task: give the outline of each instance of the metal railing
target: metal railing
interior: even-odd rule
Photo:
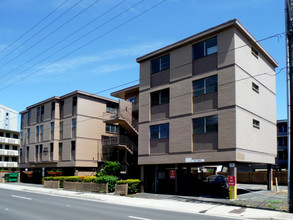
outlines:
[[[124,145],[128,147],[132,152],[137,149],[137,147],[129,137],[122,135],[118,135],[118,136],[103,138],[102,141],[102,145],[105,147],[115,146],[120,145]]]

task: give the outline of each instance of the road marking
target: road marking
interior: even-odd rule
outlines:
[[[140,217],[132,216],[127,216],[130,218],[144,220],[152,220],[150,219]]]
[[[31,200],[33,199],[31,198],[25,197],[14,195],[10,195],[13,197],[22,199]]]

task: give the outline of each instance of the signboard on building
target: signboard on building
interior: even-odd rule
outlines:
[[[228,176],[228,186],[235,186],[236,181],[235,180],[235,176]]]
[[[185,158],[185,162],[188,163],[196,163],[203,162],[206,160],[204,159],[199,159]]]
[[[176,170],[171,170],[170,169],[169,174],[170,179],[175,179],[176,177]]]

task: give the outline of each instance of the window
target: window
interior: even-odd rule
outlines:
[[[30,124],[31,114],[31,110],[28,110],[28,126]]]
[[[35,148],[35,160],[38,161],[38,145],[36,145]]]
[[[13,138],[18,139],[19,135],[18,137],[18,134],[13,134]]]
[[[169,103],[169,88],[162,90],[151,93],[151,106],[153,106],[163,104]]]
[[[106,124],[106,132],[111,133],[116,133],[117,135],[118,131],[118,126],[116,125]]]
[[[27,129],[27,135],[29,139],[30,136],[30,128]]]
[[[252,90],[253,90],[258,93],[259,93],[259,86],[253,82],[252,83]]]
[[[217,53],[217,37],[215,37],[210,39],[209,39],[205,41],[198,43],[194,45],[193,46],[193,59],[197,59],[202,57],[207,56],[211,54]]]
[[[59,160],[62,161],[62,143],[59,143]]]
[[[54,122],[51,122],[51,132],[55,131],[54,130]]]
[[[75,149],[76,145],[75,147],[75,141],[71,141],[71,159],[74,160],[75,160]]]
[[[41,115],[44,115],[44,105],[42,105],[41,108]]]
[[[8,150],[9,150],[9,145],[5,145],[5,149]]]
[[[2,149],[2,144],[0,144],[0,149]]]
[[[150,126],[150,138],[151,140],[158,139],[164,139],[169,138],[169,123],[165,123],[167,124],[163,124]]]
[[[51,102],[51,111],[55,111],[55,102]]]
[[[19,133],[21,134],[21,143],[23,140],[23,132]]]
[[[50,143],[50,152],[53,153],[54,147],[53,143]]]
[[[77,97],[75,97],[77,96],[73,97],[72,105],[73,107],[77,105]]]
[[[17,157],[13,157],[11,158],[13,162],[17,162]]]
[[[39,135],[39,126],[36,126],[36,134],[38,138]]]
[[[208,77],[203,79],[193,81],[193,95],[196,96],[202,95],[210,93],[217,92],[218,83],[218,79],[216,74],[215,76]]]
[[[159,58],[155,59],[151,61],[151,74],[153,74],[164,70],[169,69],[170,65],[170,56],[169,54],[164,56],[163,56]]]
[[[43,134],[43,125],[41,125],[40,128],[40,133],[42,137]]]
[[[3,137],[4,135],[4,133],[2,132],[0,132],[0,137]]]
[[[76,128],[76,118],[75,118],[73,119],[72,120],[72,129]]]
[[[211,116],[199,118],[193,119],[193,134],[204,134],[208,133],[217,132],[218,130],[218,116],[216,115],[212,116]]]
[[[106,112],[115,113],[117,113],[117,105],[116,105],[112,103],[107,103],[106,106]]]
[[[27,146],[27,156],[26,154],[27,158],[27,163],[29,160],[29,146]]]
[[[42,161],[42,157],[43,149],[43,145],[40,145],[40,158],[39,156],[40,160],[41,161]]]
[[[17,150],[17,146],[13,146],[13,150]]]
[[[258,51],[253,47],[251,47],[251,52],[254,56],[258,58]]]
[[[253,119],[253,127],[258,128],[259,130],[260,126],[260,122],[257,120]]]
[[[6,133],[6,137],[9,138],[10,138],[10,133]]]
[[[21,115],[21,130],[23,128],[24,122],[24,117],[25,116]]]

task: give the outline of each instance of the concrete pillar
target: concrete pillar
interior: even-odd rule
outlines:
[[[157,193],[157,189],[158,175],[158,168],[156,164],[155,169],[155,193]]]
[[[273,173],[272,166],[271,164],[267,164],[267,190],[268,190],[272,191],[273,189]]]
[[[178,166],[179,165],[175,164],[175,191],[176,195],[178,191]]]
[[[140,192],[144,192],[144,166],[139,167],[142,168],[139,170],[141,170],[140,174],[141,178],[141,181]]]

